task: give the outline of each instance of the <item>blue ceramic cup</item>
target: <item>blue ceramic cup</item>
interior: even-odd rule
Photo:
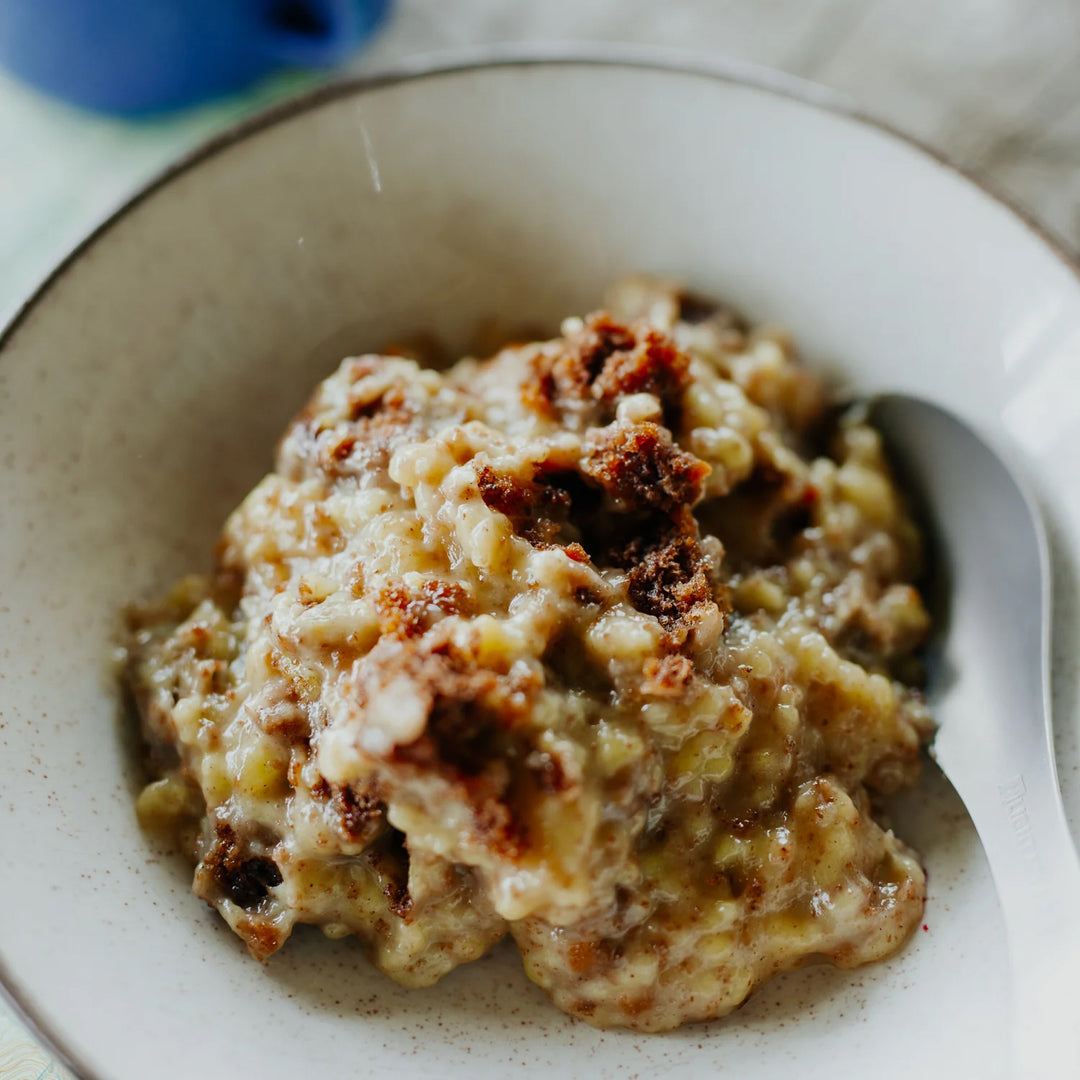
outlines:
[[[133,114],[165,110],[239,90],[279,67],[324,67],[336,64],[352,53],[384,16],[390,0],[0,0],[0,63],[27,82],[83,106],[114,113]]]

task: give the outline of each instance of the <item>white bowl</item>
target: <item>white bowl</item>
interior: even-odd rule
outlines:
[[[1080,555],[1080,285],[1075,267],[1009,209],[918,147],[776,81],[611,54],[604,59],[469,65],[329,89],[263,117],[201,151],[136,199],[65,262],[0,339],[0,806],[0,972],[13,1000],[87,1080],[414,1075],[429,1077],[712,1075],[838,1077],[871,1067],[877,1077],[1001,1076],[1009,1038],[1008,975],[997,905],[977,838],[949,786],[934,776],[901,806],[901,832],[926,854],[931,888],[926,927],[893,962],[850,974],[814,967],[776,980],[728,1020],[661,1037],[599,1032],[561,1015],[527,982],[510,950],[460,970],[432,990],[403,992],[364,964],[359,948],[301,933],[265,968],[250,960],[219,919],[189,894],[189,869],[151,846],[132,815],[135,777],[108,658],[118,607],[205,563],[222,517],[268,466],[274,438],[312,386],[342,355],[422,330],[460,346],[484,316],[542,325],[593,306],[606,281],[632,268],[668,274],[793,329],[807,357],[861,388],[919,389],[1009,442],[1030,465],[1053,527],[1059,584],[1054,682],[1059,755],[1072,819],[1079,808],[1076,566]]]

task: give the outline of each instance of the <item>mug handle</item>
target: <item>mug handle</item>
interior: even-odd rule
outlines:
[[[301,67],[331,67],[348,58],[371,33],[386,15],[391,0],[278,0],[268,6],[261,23],[259,47],[262,54],[275,63]]]

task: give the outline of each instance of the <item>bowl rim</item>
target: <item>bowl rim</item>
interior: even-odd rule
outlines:
[[[253,135],[333,102],[397,84],[491,68],[520,67],[614,67],[694,75],[755,89],[851,120],[906,144],[933,165],[949,171],[1009,212],[1068,270],[1080,288],[1080,255],[1017,201],[918,138],[868,112],[851,99],[824,86],[763,65],[683,48],[628,44],[571,42],[552,44],[496,44],[419,53],[364,74],[340,77],[251,114],[197,145],[149,178],[70,250],[17,307],[0,332],[0,361],[21,327],[78,260],[129,213],[162,188],[210,158]],[[60,1033],[28,1002],[0,952],[0,998],[25,1028],[76,1080],[110,1080],[105,1075],[86,1066]]]

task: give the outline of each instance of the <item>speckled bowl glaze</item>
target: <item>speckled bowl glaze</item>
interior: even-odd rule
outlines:
[[[1054,683],[1059,757],[1070,813],[1079,818],[1076,563],[1080,550],[1080,284],[1075,267],[1008,208],[922,150],[786,81],[651,56],[611,55],[534,61],[511,57],[333,88],[262,118],[206,148],[136,199],[67,260],[0,339],[0,852],[0,972],[11,998],[87,1080],[351,1076],[497,1077],[813,1077],[1002,1076],[1008,1042],[1008,973],[996,901],[977,837],[950,788],[935,774],[895,808],[900,831],[926,855],[931,891],[923,929],[893,962],[851,974],[815,966],[776,980],[727,1020],[657,1038],[598,1031],[560,1015],[525,979],[510,949],[459,970],[432,990],[404,992],[367,967],[358,946],[301,933],[264,968],[189,891],[189,869],[140,834],[131,805],[137,780],[109,657],[120,606],[205,563],[223,517],[268,466],[275,437],[314,384],[346,353],[424,331],[460,347],[484,318],[551,327],[562,314],[590,309],[607,280],[631,268],[674,275],[794,331],[808,358],[859,390],[889,387],[926,393],[1012,446],[1033,474],[1054,531],[1057,582]]]

